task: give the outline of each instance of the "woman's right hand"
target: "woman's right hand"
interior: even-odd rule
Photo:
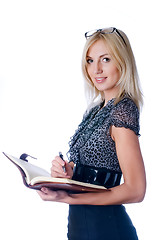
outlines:
[[[67,178],[71,179],[73,175],[73,171],[74,163],[68,163],[68,161],[67,160],[63,160],[58,156],[56,156],[54,160],[52,162],[51,172],[51,176],[57,178]],[[63,170],[63,168],[64,166],[66,171]]]

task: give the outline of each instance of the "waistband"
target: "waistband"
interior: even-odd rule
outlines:
[[[111,188],[120,185],[120,184],[122,173],[110,170],[103,168],[98,168],[81,164],[79,163],[75,165],[73,171],[73,175],[72,179],[75,180],[87,183],[96,184],[94,185],[99,185],[103,186],[107,188]]]

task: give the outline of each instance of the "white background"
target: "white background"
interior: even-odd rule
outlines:
[[[39,158],[38,164],[50,171],[51,161],[60,149],[64,154],[68,149],[68,142],[82,118],[86,105],[84,98],[83,80],[81,72],[81,60],[82,50],[85,42],[84,32],[92,29],[113,26],[124,30],[130,40],[135,55],[144,95],[145,104],[141,116],[141,134],[140,141],[147,174],[147,192],[144,202],[126,206],[129,213],[137,229],[140,240],[155,239],[161,239],[159,218],[161,209],[160,176],[160,123],[161,119],[160,108],[160,65],[161,43],[160,24],[161,20],[159,0],[147,1],[112,0],[114,1],[102,0],[97,1],[89,0],[76,1],[72,0],[61,0],[57,1],[45,0],[0,0],[0,152],[4,151],[18,157],[23,151]],[[0,216],[1,224],[0,239],[24,239],[53,239],[66,240],[66,232],[68,209],[68,205],[42,201],[35,191],[25,188],[18,170],[0,153]]]

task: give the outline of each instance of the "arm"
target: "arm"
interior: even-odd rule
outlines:
[[[146,187],[146,182],[145,171],[142,157],[139,144],[138,138],[132,130],[123,128],[117,128],[113,126],[111,128],[111,136],[115,142],[117,154],[119,160],[120,166],[122,170],[124,179],[124,183],[121,185],[113,188],[112,187],[110,191],[99,193],[73,194],[68,194],[62,191],[54,192],[44,188],[45,200],[49,200],[48,195],[51,201],[64,202],[70,204],[78,204],[101,205],[113,205],[129,203],[138,202],[142,201],[144,198]]]
[[[111,131],[111,135],[114,141],[115,141],[117,154],[119,160],[120,166],[122,170],[124,179],[124,183],[121,185],[113,188],[108,192],[95,194],[91,193],[82,196],[82,194],[78,195],[72,195],[73,204],[79,204],[106,205],[110,205],[130,203],[139,202],[143,200],[144,198],[146,187],[146,182],[145,171],[142,157],[139,144],[138,138],[134,132],[128,129],[122,128],[117,128],[112,125]]]

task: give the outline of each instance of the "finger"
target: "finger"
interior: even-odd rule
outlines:
[[[71,178],[71,176],[66,172],[61,172],[63,173],[52,171],[51,172],[51,177],[56,178]]]
[[[43,187],[41,188],[41,192],[45,194],[50,194],[48,193],[52,191],[48,189],[49,188]]]
[[[67,176],[67,172],[65,170],[65,173],[62,167],[59,168],[59,167],[52,166],[51,169],[51,176],[54,177],[66,177]]]
[[[59,159],[59,156],[58,159],[54,159],[52,162],[52,171],[61,172],[62,172],[62,167],[65,166],[65,162],[63,160]]]
[[[51,171],[61,173],[64,171],[62,166],[60,165],[52,165],[51,170]]]
[[[51,171],[51,177],[58,178],[67,178],[67,173],[65,172],[60,173],[60,172]]]
[[[47,188],[43,188],[45,187],[41,188],[41,191],[37,191],[42,200],[47,201],[55,201],[57,197],[57,192],[56,191],[52,191]]]
[[[53,161],[52,160],[52,165],[57,166],[59,165],[64,166],[65,164],[64,160],[63,160],[58,156],[57,155]]]
[[[67,160],[64,162],[66,162],[65,166],[68,177],[69,175],[71,179],[73,175],[73,169]]]
[[[39,190],[38,192],[37,190],[37,192],[41,199],[45,201],[46,197],[46,194],[43,192]]]

